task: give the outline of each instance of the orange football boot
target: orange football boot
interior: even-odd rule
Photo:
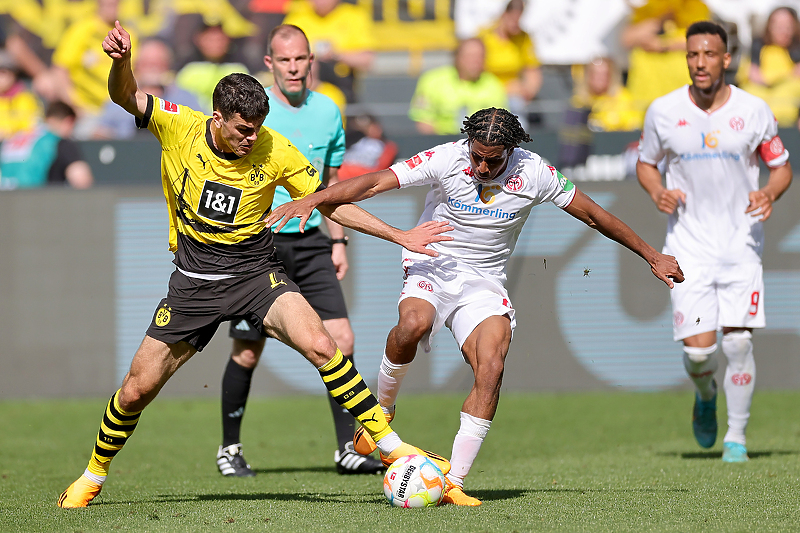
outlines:
[[[85,507],[100,493],[102,486],[95,483],[82,475],[65,490],[60,496],[57,502],[58,506],[64,508],[74,508]]]
[[[465,494],[463,488],[453,483],[452,484],[447,478],[445,481],[445,493],[440,504],[450,504],[462,506],[479,506],[483,503],[478,499]]]
[[[363,426],[359,425],[355,432],[353,440],[354,450],[358,453],[365,456],[369,455],[376,450],[377,446],[372,438]],[[394,411],[387,416],[384,412],[388,424],[394,419],[395,412]]]

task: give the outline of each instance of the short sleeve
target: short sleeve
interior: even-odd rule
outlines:
[[[400,188],[411,186],[431,184],[437,183],[441,178],[449,173],[451,161],[450,152],[445,144],[431,149],[420,152],[410,158],[395,164],[390,167],[397,177]]]
[[[164,148],[174,147],[185,134],[188,126],[199,120],[204,120],[204,115],[189,108],[153,96],[148,94],[146,110],[142,119],[136,119],[136,127],[149,129],[156,137]]]
[[[340,167],[344,159],[346,149],[345,136],[341,114],[337,106],[335,109],[335,121],[336,127],[331,139],[328,151],[326,155],[325,165],[329,167]]]
[[[655,114],[652,104],[645,116],[644,127],[639,142],[639,159],[644,163],[652,165],[656,165],[663,159],[665,152],[657,132]]]
[[[321,184],[321,178],[320,174],[308,160],[297,148],[292,145],[288,145],[281,155],[281,161],[283,165],[282,176],[277,183],[286,189],[292,199],[298,199],[313,193],[318,190]]]
[[[540,203],[551,202],[562,209],[567,207],[572,201],[576,193],[576,189],[573,183],[562,174],[553,166],[542,164],[539,173],[539,190],[537,196]]]

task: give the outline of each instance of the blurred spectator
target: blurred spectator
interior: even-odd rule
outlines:
[[[583,67],[573,69],[574,91],[571,103],[574,108],[590,110],[587,119],[588,128],[594,131],[625,131],[641,129],[644,117],[643,111],[637,107],[629,91],[622,84],[622,76],[612,59],[605,57],[598,57]]]
[[[257,28],[254,34],[245,41],[243,51],[246,62],[253,72],[257,72],[264,67],[264,50],[266,50],[270,32],[283,22],[291,0],[249,0],[246,5],[250,13],[250,19]]]
[[[436,134],[443,135],[460,133],[463,120],[477,110],[490,107],[508,108],[508,101],[503,83],[494,75],[485,71],[485,49],[482,41],[477,38],[470,38],[460,42],[455,52],[454,66],[443,66],[427,71],[420,76],[410,107],[409,116],[416,124],[418,131],[423,134]]]
[[[486,71],[496,75],[505,85],[509,100],[510,111],[524,117],[525,106],[536,96],[542,85],[542,74],[540,63],[535,54],[534,44],[528,34],[521,29],[520,22],[525,6],[524,0],[510,0],[504,11],[495,24],[481,32],[479,36],[485,45],[486,53]]]
[[[800,103],[800,24],[795,10],[789,7],[779,7],[771,12],[768,18],[763,38],[753,39],[750,61],[742,61],[737,77],[740,87],[766,101],[782,127],[792,126],[798,120],[798,107]]]
[[[91,187],[93,180],[91,169],[82,156],[79,146],[71,139],[76,122],[76,114],[72,107],[63,102],[57,101],[49,104],[45,113],[45,123],[35,128],[31,131],[19,133],[5,141],[0,149],[0,189],[35,188],[50,185],[68,184],[77,189],[85,189]]]
[[[200,110],[209,115],[213,112],[212,97],[214,88],[219,80],[229,74],[237,72],[249,73],[247,67],[241,63],[228,61],[231,50],[231,40],[220,25],[206,26],[194,37],[194,42],[203,60],[188,63],[178,72],[175,82],[177,86],[193,94],[200,103]]]
[[[180,104],[195,109],[202,109],[195,95],[175,85],[172,67],[173,56],[170,48],[163,40],[152,38],[142,42],[133,65],[134,73],[140,89],[148,93],[173,103]],[[93,135],[95,138],[114,139],[129,139],[134,137],[140,132],[149,136],[151,134],[145,129],[138,129],[132,116],[121,107],[109,100],[103,107],[96,130]]]
[[[647,0],[644,4],[634,8],[629,21],[622,34],[622,45],[630,50],[627,86],[638,107],[644,112],[654,99],[661,96],[690,82],[685,57],[685,31],[694,22],[710,18],[709,8],[700,0]]]
[[[54,72],[57,83],[56,87],[58,98],[73,106],[78,115],[75,132],[77,138],[88,138],[95,129],[97,117],[104,103],[109,100],[107,84],[107,78],[112,61],[97,44],[103,40],[118,18],[119,0],[97,0],[97,11],[91,16],[76,22],[67,29],[54,51],[52,59]]]
[[[7,51],[0,49],[0,118],[0,142],[18,132],[31,130],[41,118],[42,110],[39,101],[33,93],[28,90],[18,76],[18,64]]]
[[[340,180],[348,179],[367,173],[385,169],[394,163],[398,150],[396,143],[385,138],[381,124],[376,118],[370,115],[361,115],[352,119],[351,129],[346,136],[346,143],[347,147],[343,162],[338,174]]]
[[[369,12],[359,5],[343,3],[339,0],[310,0],[306,2],[294,2],[284,20],[284,24],[292,24],[301,28],[309,38],[315,58],[319,64],[320,80],[332,83],[341,89],[350,103],[355,101],[354,85],[357,74],[365,72],[371,68],[374,57],[373,23]]]

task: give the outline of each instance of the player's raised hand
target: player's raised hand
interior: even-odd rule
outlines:
[[[765,221],[770,217],[773,207],[773,199],[762,190],[758,190],[749,192],[749,205],[745,212],[754,217],[761,217],[761,221]]]
[[[126,57],[130,57],[131,49],[131,40],[130,35],[122,26],[119,21],[115,21],[115,27],[109,31],[102,44],[104,52],[113,59],[121,59]]]
[[[436,257],[439,255],[436,251],[426,248],[428,244],[436,242],[447,241],[453,240],[453,237],[442,234],[451,231],[455,228],[449,225],[449,221],[428,221],[414,228],[405,232],[403,242],[399,242],[402,246],[410,251]]]
[[[684,275],[675,257],[657,252],[654,260],[650,263],[653,274],[662,281],[670,288],[674,288],[674,282],[680,283],[684,281]]]
[[[664,188],[658,193],[654,199],[655,204],[659,210],[665,213],[670,214],[674,213],[680,203],[685,203],[686,199],[686,194],[682,191],[678,189],[672,189],[672,190]]]
[[[289,202],[283,204],[271,212],[264,220],[267,226],[272,226],[278,223],[274,231],[279,232],[291,218],[300,218],[299,229],[303,234],[305,224],[313,211],[317,206],[316,198],[313,198],[314,194]]]

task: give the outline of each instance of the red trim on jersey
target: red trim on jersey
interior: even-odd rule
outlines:
[[[757,152],[763,161],[768,165],[772,161],[785,153],[785,148],[783,143],[779,136],[777,135],[771,139],[760,144],[757,149]]]
[[[729,88],[729,93],[725,101],[717,108],[712,111],[707,111],[700,108],[694,100],[692,95],[691,90],[692,85],[688,85],[687,88],[690,100],[695,107],[696,107],[701,111],[709,115],[718,111],[724,107],[731,99],[733,93],[733,89],[728,85],[725,86]]]
[[[402,187],[401,186],[400,183],[399,178],[396,173],[393,169],[389,168],[388,170],[389,170],[394,174],[398,184],[398,189]]]

